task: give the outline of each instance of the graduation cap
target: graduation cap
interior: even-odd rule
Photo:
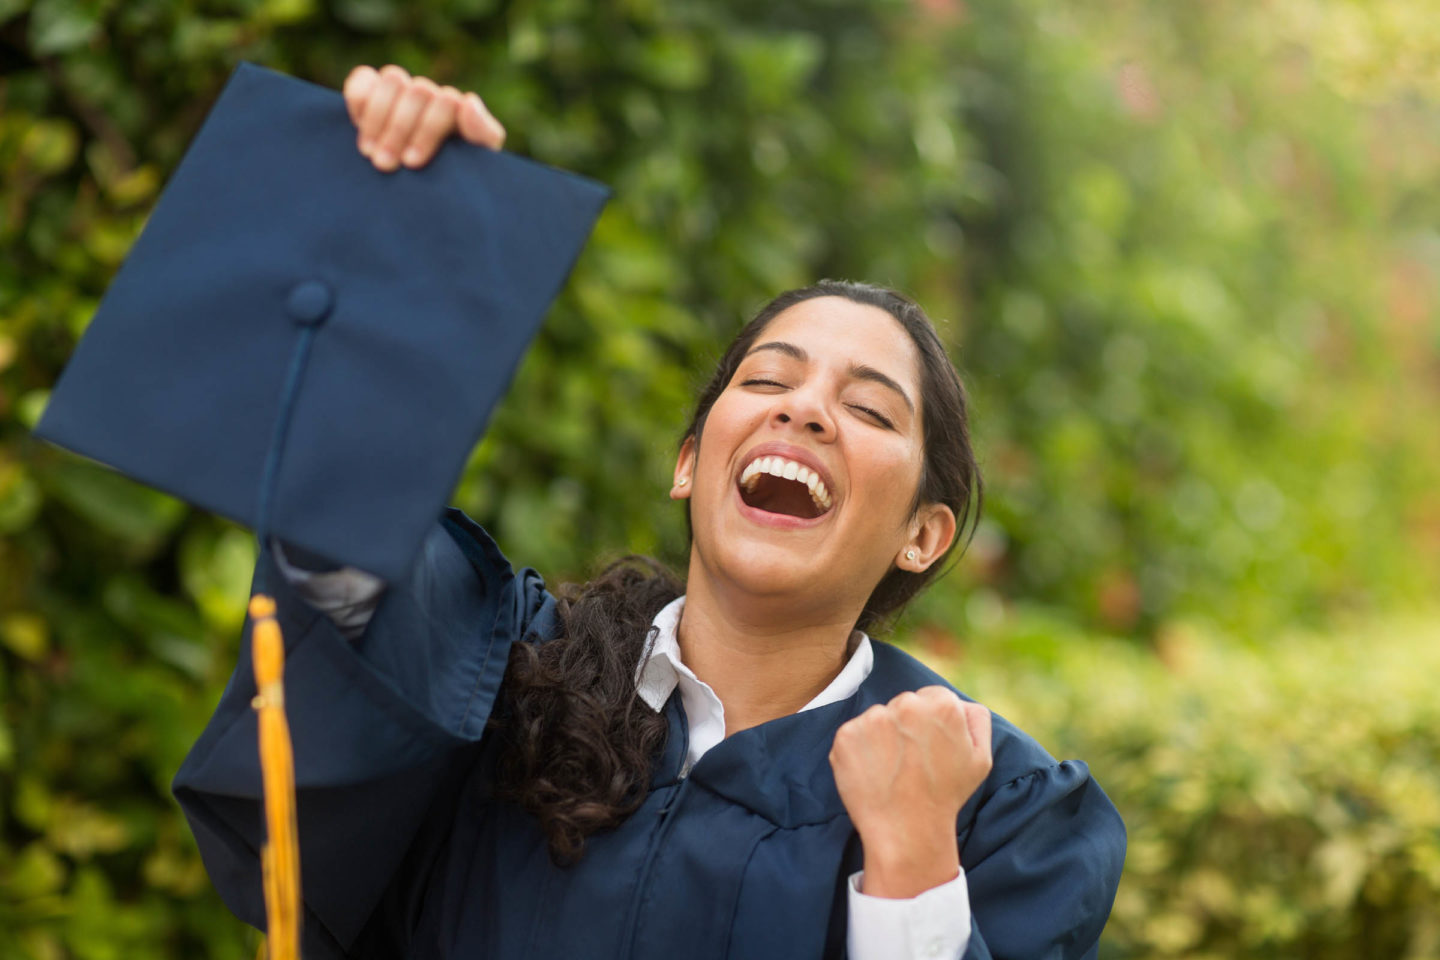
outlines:
[[[381,173],[355,148],[355,130],[340,93],[251,64],[239,64],[168,184],[53,392],[35,433],[141,481],[321,556],[394,580],[405,574],[590,231],[609,192],[597,183],[505,153],[452,139],[423,169]]]
[[[599,184],[503,153],[452,140],[421,170],[380,173],[356,150],[354,128],[339,93],[243,62],[229,80],[118,272],[54,391],[35,433],[142,481],[255,528],[263,549],[271,535],[320,555],[396,581],[406,572],[608,197]],[[262,854],[269,957],[297,958],[300,912],[293,759],[283,693],[284,648],[271,598],[257,593],[249,605],[267,838]]]

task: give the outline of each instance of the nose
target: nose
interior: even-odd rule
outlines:
[[[797,424],[820,440],[831,440],[835,434],[835,424],[832,415],[820,398],[814,395],[814,391],[802,388],[780,395],[774,416],[778,424]]]

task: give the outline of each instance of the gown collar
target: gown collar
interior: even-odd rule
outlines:
[[[763,723],[727,737],[704,754],[688,773],[688,778],[711,792],[745,808],[783,829],[827,822],[845,814],[828,759],[835,732],[844,723],[875,704],[884,704],[900,693],[932,684],[950,685],[918,661],[887,643],[872,641],[873,669],[854,691],[842,699]],[[652,787],[670,786],[682,778],[688,746],[689,729],[679,693],[673,691],[664,708],[670,722],[670,734]]]

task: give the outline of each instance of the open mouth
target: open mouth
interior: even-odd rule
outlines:
[[[764,511],[806,519],[812,519],[821,516],[830,510],[833,504],[832,497],[818,474],[797,462],[778,456],[762,456],[751,462],[742,472],[739,479],[740,496],[747,505]]]

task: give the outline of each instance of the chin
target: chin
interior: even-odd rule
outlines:
[[[800,544],[792,545],[761,540],[732,538],[722,550],[701,550],[702,562],[710,574],[746,594],[771,599],[791,595],[812,601],[833,591],[836,578],[834,566],[811,549],[803,549]]]

